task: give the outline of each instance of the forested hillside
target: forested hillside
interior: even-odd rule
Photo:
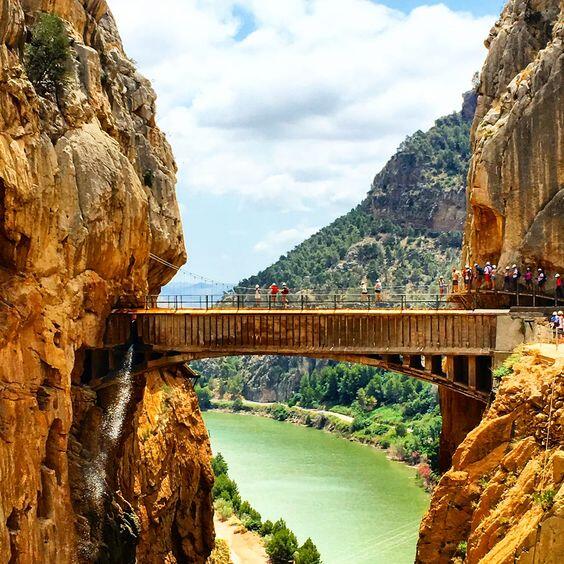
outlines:
[[[403,142],[397,152],[375,178],[366,199],[358,206],[306,240],[263,271],[241,282],[240,287],[267,286],[274,282],[285,282],[293,289],[312,288],[327,289],[357,287],[365,275],[372,283],[379,277],[384,285],[395,286],[407,284],[424,286],[436,283],[438,276],[446,273],[458,259],[465,212],[465,185],[469,156],[469,135],[475,97],[467,94],[463,110],[438,120],[428,132],[418,131]]]

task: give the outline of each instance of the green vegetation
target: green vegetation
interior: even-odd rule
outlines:
[[[553,489],[546,489],[542,491],[533,493],[533,498],[535,503],[539,504],[545,512],[550,510],[554,504],[554,500],[557,492]]]
[[[295,555],[294,560],[296,564],[321,564],[321,558],[319,552],[309,537],[304,543],[298,550]]]
[[[274,523],[269,520],[262,522],[260,513],[253,508],[247,501],[241,501],[237,486],[234,481],[229,478],[227,462],[219,452],[212,460],[212,467],[215,478],[212,494],[214,501],[214,509],[221,520],[225,520],[236,514],[245,528],[257,532],[265,539],[266,550],[272,564],[287,564],[295,562],[297,564],[321,564],[319,552],[309,537],[299,549],[296,536],[287,526],[284,520],[280,519]]]
[[[197,384],[194,388],[198,399],[199,405],[201,410],[206,410],[211,408],[211,404],[212,392],[208,386],[201,386]]]
[[[513,367],[520,359],[522,355],[518,353],[514,353],[505,360],[502,365],[493,371],[493,376],[494,380],[498,382],[505,377],[513,373]]]
[[[65,82],[69,62],[71,57],[68,37],[62,20],[56,15],[43,13],[39,15],[32,29],[31,42],[25,46],[25,67],[29,79],[34,86],[38,94],[43,95],[48,93],[57,95]]]
[[[458,544],[456,553],[458,557],[464,558],[466,557],[467,551],[467,541],[462,541]]]

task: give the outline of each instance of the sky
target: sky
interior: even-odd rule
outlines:
[[[154,0],[109,0],[126,50],[157,91],[158,122],[171,143],[179,167],[177,187],[189,259],[185,269],[217,281],[235,282],[258,271],[361,201],[369,189],[373,178],[407,134],[430,127],[436,118],[461,108],[461,93],[469,89],[473,74],[481,68],[486,52],[483,43],[503,6],[500,0],[425,2],[414,0],[160,0],[157,9]]]

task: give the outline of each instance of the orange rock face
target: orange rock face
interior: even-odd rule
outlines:
[[[148,259],[152,252],[179,266],[186,260],[179,213],[174,191],[176,166],[169,145],[155,123],[155,93],[125,55],[114,22],[104,0],[6,0],[0,4],[0,562],[25,563],[90,561],[111,541],[114,529],[87,510],[83,488],[84,471],[99,449],[99,431],[103,419],[102,399],[80,379],[85,366],[85,349],[100,347],[107,315],[121,294],[140,296],[158,290],[174,273]],[[142,464],[156,461],[131,443],[144,408],[145,392],[139,384],[135,387],[128,427],[107,460],[110,469],[104,506],[109,520],[131,532],[128,557],[137,550],[146,556],[154,546],[171,561],[189,554],[200,562],[210,543],[209,459],[206,434],[192,393],[177,376],[167,384],[185,398],[185,407],[174,410],[170,425],[158,429],[158,478],[169,484],[160,493],[161,514],[137,501],[150,498],[154,487],[140,477]],[[38,96],[22,67],[23,43],[38,11],[54,12],[63,19],[72,44],[68,81],[58,98]],[[172,457],[169,447],[194,458]],[[197,521],[201,534],[186,529]]]
[[[457,450],[451,468],[442,478],[433,495],[430,508],[421,525],[417,554],[417,563],[446,563],[465,555],[468,563],[560,563],[564,555],[564,384],[561,365],[545,366],[533,355],[527,355],[514,365],[514,373],[503,378],[498,395],[479,426],[471,432]]]
[[[544,266],[553,274],[564,271],[564,117],[564,9],[561,0],[510,0],[487,41],[489,53],[482,71],[477,111],[473,127],[472,143],[473,155],[470,168],[468,190],[469,200],[463,257],[469,263],[491,261],[503,267],[517,263],[521,265]],[[551,275],[550,286],[555,283]]]

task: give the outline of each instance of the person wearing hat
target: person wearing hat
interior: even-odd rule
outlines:
[[[383,288],[380,279],[377,279],[374,287],[375,297],[375,298],[377,302],[381,302],[382,300],[382,290]]]
[[[537,281],[537,285],[540,293],[541,290],[542,291],[547,280],[546,274],[542,268],[538,268]]]
[[[451,279],[452,285],[452,292],[454,293],[458,293],[459,289],[459,283],[461,275],[459,271],[457,270],[456,266],[453,266],[452,269]]]
[[[564,298],[563,294],[562,279],[559,273],[555,273],[555,278],[556,296],[558,300],[560,300]]]
[[[511,275],[510,266],[505,266],[503,290],[506,291],[510,291],[511,289]]]
[[[261,290],[259,285],[257,284],[255,287],[255,303],[256,307],[260,307],[262,300]]]
[[[277,296],[279,292],[279,288],[275,282],[273,282],[270,287],[270,295],[269,297],[271,306],[272,305],[276,305],[277,300]]]
[[[438,283],[439,289],[439,296],[442,298],[445,294],[446,296],[447,288],[447,284],[443,276],[440,276],[439,279]]]
[[[288,303],[288,299],[289,289],[285,281],[282,285],[282,289],[281,291],[283,307],[287,309]]]
[[[467,292],[470,292],[472,289],[473,271],[469,264],[466,264],[463,273],[465,288]]]
[[[557,329],[556,327],[558,337],[557,341],[557,345],[558,343],[562,337],[564,333],[564,313],[561,309],[558,312],[558,324]]]
[[[490,290],[493,289],[492,280],[492,270],[493,270],[490,262],[486,262],[486,264],[483,270],[484,270],[484,274],[485,284],[486,290]]]
[[[512,267],[512,287],[513,291],[517,292],[518,288],[519,280],[521,277],[521,273],[516,263]]]
[[[495,289],[496,285],[497,271],[497,265],[493,264],[495,265],[492,265],[491,278],[491,283],[492,289],[496,290]]]
[[[530,267],[526,267],[526,271],[524,275],[524,279],[526,288],[529,292],[532,292],[533,280],[533,274]]]

